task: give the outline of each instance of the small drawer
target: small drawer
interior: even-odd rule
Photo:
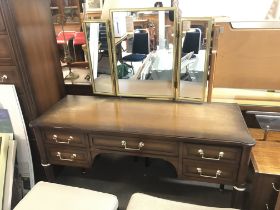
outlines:
[[[92,136],[92,141],[94,148],[99,149],[114,150],[116,151],[140,153],[166,155],[174,156],[178,156],[178,146],[177,142],[173,142],[159,141],[147,139],[148,140],[137,138],[118,137]]]
[[[8,35],[0,35],[0,65],[14,65],[14,59],[12,47],[9,39]]]
[[[21,81],[19,76],[17,72],[17,70],[15,66],[6,66],[4,67],[0,67],[0,84],[13,84],[15,85],[17,89],[21,89]]]
[[[88,147],[88,140],[86,135],[82,133],[69,132],[64,130],[65,131],[55,130],[44,131],[45,135],[45,139],[46,143],[58,145],[72,146],[87,147]]]
[[[71,166],[90,167],[91,165],[91,159],[90,154],[88,151],[80,149],[74,149],[55,147],[47,147],[47,153],[50,163],[53,164],[66,165]]]
[[[185,159],[183,161],[183,176],[196,180],[222,184],[234,184],[235,182],[238,171],[238,164],[237,166],[233,165],[219,164],[210,164],[204,161],[197,161]]]
[[[183,151],[183,157],[186,158],[200,160],[208,160],[217,162],[238,163],[239,163],[240,160],[241,150],[238,148],[215,146],[209,146],[197,144],[184,144]]]

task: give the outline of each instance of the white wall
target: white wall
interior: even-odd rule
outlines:
[[[265,17],[271,5],[273,0],[179,0],[179,6],[182,12],[182,17],[186,17],[215,16],[227,16],[234,20],[263,20]]]

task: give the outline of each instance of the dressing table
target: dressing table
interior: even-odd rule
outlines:
[[[172,164],[177,172],[178,178],[197,181],[231,185],[235,186],[233,201],[234,206],[238,205],[239,192],[244,190],[251,149],[255,142],[249,134],[238,105],[232,104],[191,104],[180,102],[128,98],[85,96],[74,96],[68,95],[40,117],[29,123],[34,131],[40,153],[41,161],[49,181],[54,180],[53,165],[60,165],[89,168],[94,164],[94,160],[97,155],[106,153],[159,158],[165,160]]]

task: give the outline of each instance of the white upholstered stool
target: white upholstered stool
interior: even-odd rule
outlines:
[[[227,208],[207,207],[203,206],[190,204],[186,203],[177,202],[155,197],[140,193],[136,193],[131,196],[128,206],[126,210],[233,210],[235,209]]]
[[[45,182],[38,182],[31,190],[18,204],[13,210],[117,210],[118,206],[118,201],[116,196],[110,194],[98,192],[90,190],[80,188],[51,183]]]

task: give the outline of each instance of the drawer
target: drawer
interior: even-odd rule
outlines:
[[[14,65],[14,59],[12,47],[9,39],[8,35],[0,35],[0,65]]]
[[[0,33],[3,32],[5,32],[6,31],[3,18],[3,15],[0,9]]]
[[[45,136],[45,142],[51,144],[60,145],[80,147],[88,147],[88,140],[86,134],[73,132],[69,132],[65,130],[47,130],[44,132]]]
[[[234,184],[237,176],[238,170],[238,166],[232,165],[213,163],[209,164],[209,162],[203,161],[198,161],[194,160],[184,159],[183,162],[183,176],[192,179],[199,181],[203,181],[222,184]]]
[[[16,88],[20,90],[22,86],[21,80],[17,72],[17,68],[14,66],[2,66],[4,67],[0,67],[0,84],[13,84],[17,87]]]
[[[178,146],[177,142],[168,142],[164,141],[154,140],[147,139],[147,140],[139,138],[116,137],[94,136],[92,136],[92,141],[94,148],[98,149],[115,150],[115,151],[128,152],[138,153],[166,155],[174,156],[178,156]]]
[[[183,149],[183,157],[186,158],[200,160],[208,160],[217,162],[232,163],[239,163],[241,154],[241,149],[237,148],[228,147],[220,146],[209,146],[197,144],[184,144]]]
[[[76,149],[56,147],[47,147],[47,152],[48,158],[51,164],[66,165],[71,166],[90,167],[91,165],[91,159],[89,151],[81,149]]]
[[[250,197],[250,205],[249,210],[264,210],[262,209],[268,210],[266,209],[274,210],[276,204],[277,198],[280,188],[280,176],[274,176],[263,174],[256,174],[253,181],[252,189]]]

